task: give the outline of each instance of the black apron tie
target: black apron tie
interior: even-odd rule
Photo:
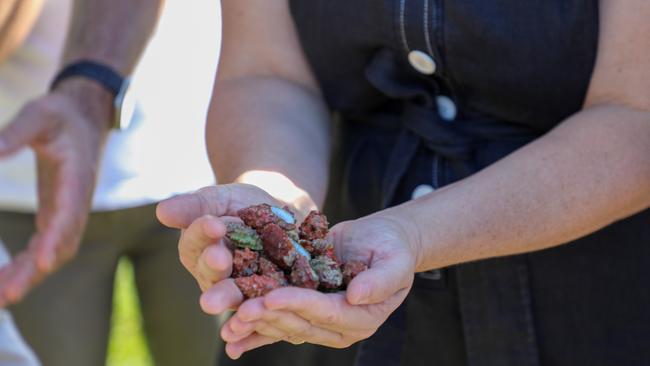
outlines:
[[[447,121],[440,117],[435,101],[440,89],[434,78],[415,74],[402,65],[393,51],[389,49],[382,49],[376,53],[366,70],[366,78],[377,90],[392,100],[401,100],[402,104],[400,114],[374,116],[363,118],[363,123],[385,128],[393,128],[398,135],[388,159],[382,183],[382,207],[388,207],[394,199],[396,190],[401,180],[420,147],[426,148],[439,156],[452,162],[458,176],[465,177],[474,173],[482,167],[475,159],[480,145],[486,142],[509,141],[525,143],[539,137],[540,133],[527,127],[504,122],[484,116],[460,115],[457,120]]]

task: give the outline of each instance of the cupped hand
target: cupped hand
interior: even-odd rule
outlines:
[[[238,358],[245,352],[264,345],[280,341],[286,341],[296,344],[306,342],[338,348],[343,348],[371,336],[388,317],[404,300],[412,284],[417,260],[417,235],[407,223],[379,213],[368,217],[336,225],[331,231],[335,244],[336,252],[342,262],[360,260],[368,264],[369,269],[359,274],[349,285],[346,292],[325,294],[316,291],[292,287],[277,289],[263,297],[249,300],[240,305],[237,311],[223,326],[221,336],[227,342],[226,351],[231,358]],[[219,284],[204,294],[205,303],[216,302],[223,293],[223,286]]]
[[[33,148],[37,158],[39,208],[36,216],[36,230],[23,252],[19,253],[10,263],[0,270],[0,306],[19,301],[29,290],[48,274],[73,257],[77,250],[85,226],[94,188],[98,162],[102,146],[108,131],[110,116],[112,112],[110,95],[94,84],[80,80],[71,80],[62,83],[56,90],[26,105],[0,134],[0,157],[6,156],[26,146]]]
[[[226,224],[229,220],[236,220],[237,211],[248,206],[264,203],[280,206],[283,205],[264,191],[254,186],[245,184],[228,184],[206,187],[194,193],[177,196],[160,203],[157,208],[157,216],[164,225],[182,230],[179,245],[179,253],[181,262],[197,281],[204,293],[201,299],[201,305],[206,312],[217,314],[237,306],[243,299],[239,290],[229,278],[232,268],[232,254],[225,244]],[[214,297],[210,294],[220,294]]]

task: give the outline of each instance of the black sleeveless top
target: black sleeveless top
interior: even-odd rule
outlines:
[[[338,123],[339,130],[328,209],[338,219],[359,217],[468,176],[534,140],[582,108],[597,52],[599,15],[598,0],[292,0],[291,9],[307,57]],[[650,365],[650,217],[646,211],[568,245],[535,253],[475,262],[419,275],[406,302],[377,333],[362,345],[356,363],[366,365]]]

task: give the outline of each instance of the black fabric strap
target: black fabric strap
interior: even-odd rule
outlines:
[[[60,82],[68,78],[81,76],[93,80],[97,82],[113,94],[114,98],[118,95],[125,79],[115,70],[109,66],[95,61],[87,60],[81,60],[68,65],[59,72],[51,84],[50,90],[54,89]]]

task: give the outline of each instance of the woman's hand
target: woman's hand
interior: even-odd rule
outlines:
[[[252,185],[242,184],[230,184],[207,187],[194,193],[177,196],[160,203],[157,209],[157,216],[162,223],[170,227],[181,229],[182,233],[179,245],[180,260],[185,267],[194,277],[203,291],[218,292],[220,297],[209,297],[210,302],[206,303],[203,296],[201,303],[205,311],[212,313],[220,313],[228,309],[236,307],[243,299],[239,290],[229,278],[232,270],[232,254],[223,241],[226,231],[225,223],[230,220],[236,220],[237,211],[248,206],[264,203],[279,206],[284,205],[262,190]]]
[[[264,297],[251,299],[241,304],[238,310],[224,325],[221,332],[222,338],[227,342],[226,351],[231,358],[238,358],[245,352],[261,346],[283,340],[296,344],[307,342],[338,348],[347,347],[372,335],[405,298],[413,282],[417,252],[417,234],[400,219],[393,219],[383,212],[362,219],[342,223],[332,228],[331,233],[335,242],[337,256],[344,262],[351,260],[361,260],[369,265],[369,269],[361,273],[350,283],[346,292],[326,294],[311,290],[290,287],[274,290]],[[218,303],[225,292],[225,285],[218,284],[203,295],[205,303]],[[203,308],[207,311],[222,309]]]
[[[195,278],[204,292],[201,298],[201,307],[205,312],[216,315],[231,309],[239,310],[223,327],[222,336],[228,343],[226,350],[232,358],[238,358],[246,351],[268,344],[283,340],[295,343],[309,342],[339,348],[346,347],[371,335],[404,300],[412,284],[418,253],[417,233],[408,221],[398,216],[391,216],[388,210],[365,218],[336,225],[331,231],[337,255],[341,261],[358,260],[368,263],[369,269],[361,273],[350,283],[346,292],[326,294],[315,291],[292,287],[278,289],[262,297],[243,302],[243,296],[230,277],[232,269],[232,254],[223,241],[226,232],[225,222],[234,219],[238,210],[248,206],[263,203],[282,205],[261,189],[246,184],[232,184],[205,188],[195,193],[179,196],[160,203],[157,213],[160,221],[168,226],[182,229],[179,251],[182,263]]]

